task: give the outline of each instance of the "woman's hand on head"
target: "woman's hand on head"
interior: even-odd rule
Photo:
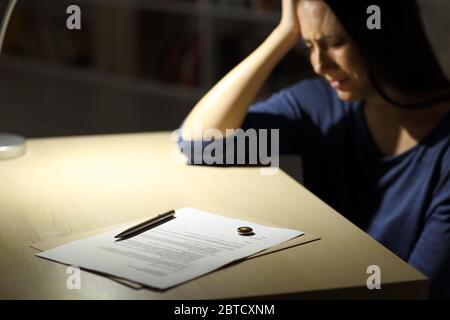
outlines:
[[[301,30],[297,12],[301,0],[281,0],[282,4],[282,15],[281,20],[278,26],[278,28],[282,29],[283,31],[288,32],[292,35],[299,38],[301,37]]]

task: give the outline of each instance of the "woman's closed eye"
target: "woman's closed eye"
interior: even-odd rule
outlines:
[[[328,44],[329,47],[334,48],[339,48],[343,46],[346,42],[343,40],[339,40],[337,41],[330,41]]]
[[[321,39],[323,43],[324,46],[331,48],[337,48],[341,47],[347,43],[345,42],[347,42],[345,37],[340,35],[331,35],[333,36],[328,36]]]
[[[317,44],[324,50],[331,48],[334,49],[338,49],[342,47],[347,43],[345,39],[333,38],[331,39],[321,39],[320,43]],[[309,41],[304,41],[304,46],[309,53],[314,50],[314,46],[312,42],[308,40]]]

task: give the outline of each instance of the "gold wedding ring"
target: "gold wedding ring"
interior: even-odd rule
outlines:
[[[241,235],[249,235],[253,233],[253,229],[251,227],[243,226],[237,229],[238,234]]]

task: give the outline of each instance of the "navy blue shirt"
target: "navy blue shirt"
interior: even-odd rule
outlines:
[[[431,279],[431,298],[450,298],[450,111],[440,122],[419,144],[399,155],[386,157],[381,155],[369,131],[363,114],[364,102],[344,102],[339,99],[334,89],[324,79],[317,78],[302,81],[275,94],[270,98],[251,106],[242,126],[243,129],[252,128],[280,129],[280,154],[298,154],[302,156],[304,185],[317,196],[404,260]]]

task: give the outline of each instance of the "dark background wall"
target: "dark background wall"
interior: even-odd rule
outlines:
[[[14,132],[30,137],[169,130],[177,128],[196,102],[212,85],[260,44],[278,22],[280,15],[280,0],[143,0],[19,0],[7,34],[4,53],[0,58],[0,131]],[[300,43],[277,67],[267,82],[258,99],[263,99],[280,88],[311,75],[311,68]],[[450,41],[439,41],[439,39],[450,40],[450,30],[442,12],[450,13],[450,0],[421,0],[426,20],[440,23],[427,24],[441,57],[450,65]],[[66,28],[66,8],[73,3],[81,7],[82,13],[82,30],[70,31]],[[0,11],[4,12],[7,0],[0,0]]]
[[[279,1],[253,1],[181,0],[169,1],[151,0],[133,1],[111,0],[19,0],[8,31],[4,54],[0,59],[0,90],[1,102],[0,131],[14,132],[30,137],[169,130],[176,129],[197,101],[215,82],[253,50],[270,32],[279,20]],[[264,98],[272,92],[304,77],[309,71],[308,63],[299,45],[274,71],[259,98]],[[69,31],[66,27],[66,7],[71,4],[79,5],[82,12],[82,30]]]

